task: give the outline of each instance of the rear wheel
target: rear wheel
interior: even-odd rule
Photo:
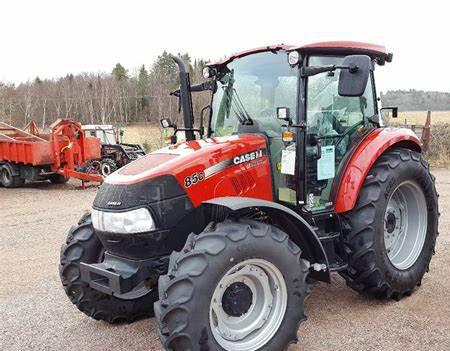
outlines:
[[[434,177],[430,174],[428,164],[422,158],[420,154],[410,150],[397,148],[387,152],[375,163],[365,181],[355,208],[343,216],[347,232],[344,239],[349,257],[349,268],[344,274],[348,284],[357,291],[380,298],[390,298],[399,299],[411,293],[415,287],[421,284],[422,278],[428,268],[433,253],[438,231],[438,198],[434,183]]]
[[[23,186],[25,182],[25,179],[13,174],[12,170],[9,165],[5,165],[0,168],[0,177],[2,185],[7,188],[14,188]]]
[[[158,330],[162,343],[166,349],[178,351],[185,350],[220,350],[247,351],[264,349],[271,350],[280,350],[297,341],[298,324],[304,319],[304,302],[307,295],[307,287],[306,280],[308,269],[301,257],[301,250],[289,239],[288,235],[277,228],[260,222],[243,220],[239,222],[229,221],[211,225],[199,236],[191,235],[182,251],[171,255],[168,275],[159,277],[159,300],[155,305],[155,313],[158,323]]]
[[[138,319],[153,316],[153,303],[158,299],[157,288],[144,290],[143,287],[139,287],[120,298],[103,293],[91,288],[89,285],[81,280],[80,267],[80,262],[89,263],[97,263],[103,260],[104,249],[101,243],[95,234],[92,224],[90,213],[81,218],[77,226],[73,227],[69,232],[66,243],[61,247],[61,259],[59,267],[60,277],[65,291],[72,303],[74,303],[80,311],[93,318],[99,320],[103,320],[109,323],[124,322],[130,323]]]

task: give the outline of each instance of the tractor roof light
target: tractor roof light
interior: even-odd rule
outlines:
[[[208,67],[204,67],[202,73],[204,78],[207,79],[212,78],[215,74],[215,69],[212,68],[207,66]]]
[[[292,51],[288,53],[288,63],[292,66],[294,66],[299,63],[300,59],[300,55],[298,51]]]
[[[203,73],[203,77],[206,79],[210,78],[211,74],[210,69],[209,67],[204,67],[202,73]]]

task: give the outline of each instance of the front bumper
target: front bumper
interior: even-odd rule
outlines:
[[[131,292],[144,282],[149,289],[156,288],[158,278],[161,274],[165,274],[167,271],[169,256],[155,258],[142,260],[132,260],[117,256],[110,253],[106,252],[105,257],[103,262],[94,264],[80,263],[81,279],[94,289],[109,295],[120,296]]]

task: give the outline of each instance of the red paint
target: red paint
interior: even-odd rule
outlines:
[[[303,51],[309,53],[345,54],[355,53],[356,54],[364,54],[368,55],[374,59],[376,58],[385,59],[389,56],[389,54],[384,46],[380,45],[360,42],[348,41],[327,41],[325,42],[321,42],[304,45],[294,45],[278,44],[260,47],[242,51],[235,53],[220,60],[206,65],[209,66],[222,66],[227,64],[234,60],[248,55],[267,51],[280,50],[290,51],[295,50]]]
[[[185,178],[203,172],[212,166],[228,161],[239,155],[267,148],[265,139],[261,135],[251,134],[243,134],[238,136],[224,137],[193,141],[170,146],[154,152],[127,165],[106,179],[106,183],[119,184],[134,184],[148,179],[167,174],[175,176],[181,186],[187,193],[194,205],[197,206],[206,200],[217,197],[226,196],[244,196],[273,201],[269,157],[265,155],[253,161],[235,165],[231,163],[224,169],[188,187],[184,184]]]
[[[172,154],[164,154],[152,153],[144,156],[139,159],[139,162],[132,162],[126,167],[121,168],[118,172],[122,175],[131,176],[135,176],[158,166],[179,156]]]
[[[355,205],[364,182],[369,171],[373,165],[382,153],[395,144],[406,141],[414,144],[421,148],[420,140],[417,137],[411,130],[400,128],[380,128],[375,130],[365,138],[355,151],[352,156],[343,174],[336,197],[335,210],[336,213],[342,213],[351,210]]]
[[[290,50],[300,50],[309,51],[322,50],[326,51],[345,50],[356,50],[371,53],[378,56],[382,56],[388,54],[385,47],[381,45],[360,42],[346,41],[328,41],[324,42],[318,42],[296,47]]]

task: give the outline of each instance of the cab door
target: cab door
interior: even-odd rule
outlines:
[[[372,75],[367,85],[364,95],[360,97],[345,97],[339,96],[338,91],[339,69],[334,72],[326,72],[309,77],[307,82],[306,115],[307,126],[306,133],[306,148],[305,152],[306,166],[305,182],[306,192],[305,206],[308,211],[318,211],[332,209],[334,205],[332,195],[333,183],[345,161],[346,156],[350,153],[351,147],[359,142],[365,134],[375,127],[374,123],[370,121],[377,114],[376,99]],[[310,66],[342,65],[344,56],[310,56],[308,62]]]

